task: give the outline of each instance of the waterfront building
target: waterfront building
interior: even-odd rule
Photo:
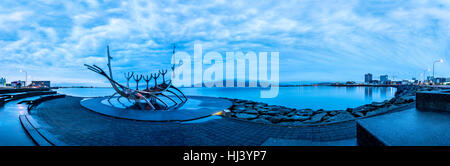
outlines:
[[[392,81],[388,80],[385,84],[398,85],[402,85],[403,83],[403,81]]]
[[[371,83],[372,81],[372,74],[371,73],[367,73],[366,75],[365,73],[365,83]]]
[[[6,86],[6,79],[2,77],[0,79],[0,87],[2,87]]]
[[[25,81],[22,81],[18,80],[20,81],[15,81],[11,82],[11,86],[16,88],[20,88],[24,86],[25,86]]]
[[[415,84],[419,84],[421,82],[415,77],[413,77],[411,81],[411,83]]]
[[[446,82],[446,78],[438,77],[439,78],[435,78],[433,81],[433,82],[438,84],[445,83]]]
[[[348,81],[344,84],[349,85],[356,85],[356,82],[352,81]]]
[[[434,80],[433,76],[427,76],[427,82],[434,82]]]
[[[442,84],[445,85],[450,85],[450,78],[446,78],[446,81]]]
[[[389,84],[390,82],[389,78],[388,80],[388,75],[380,75],[380,82],[383,84]]]
[[[380,81],[378,80],[373,80],[369,83],[376,84],[380,84]]]
[[[402,80],[401,84],[404,85],[412,85],[414,81],[406,80]]]
[[[52,87],[50,85],[50,81],[32,81],[31,86],[41,88],[48,88]]]

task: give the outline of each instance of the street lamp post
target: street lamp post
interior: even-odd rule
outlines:
[[[443,59],[439,59],[441,60],[434,61],[433,64],[433,81],[435,77],[435,64],[439,62],[439,63],[443,63],[444,62]]]

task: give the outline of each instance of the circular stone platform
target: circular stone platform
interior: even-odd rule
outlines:
[[[113,106],[104,102],[109,97],[88,98],[81,101],[80,104],[85,108],[94,112],[113,117],[118,118],[134,120],[149,121],[161,122],[178,121],[186,121],[198,119],[210,116],[214,114],[219,113],[228,108],[232,106],[232,102],[228,100],[214,97],[192,96],[188,96],[188,101],[182,106],[176,110],[171,110],[167,111],[161,110],[150,110],[128,109]]]

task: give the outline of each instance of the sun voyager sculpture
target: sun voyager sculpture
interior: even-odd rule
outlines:
[[[108,63],[109,75],[101,68],[96,65],[90,65],[84,64],[88,69],[101,75],[107,79],[110,83],[112,87],[116,92],[106,100],[112,105],[111,101],[114,97],[118,95],[117,99],[116,97],[117,102],[125,106],[120,100],[122,98],[126,99],[135,106],[142,110],[171,110],[176,109],[182,106],[188,99],[181,90],[172,85],[172,80],[166,80],[165,76],[168,72],[168,70],[160,70],[156,73],[153,73],[149,75],[140,75],[133,72],[124,73],[124,76],[127,81],[126,86],[119,83],[113,79],[111,64],[111,58],[109,50],[109,46],[107,46],[107,55]],[[146,83],[146,89],[139,89],[139,82],[143,79]],[[130,88],[129,82],[132,77],[136,83],[136,88]],[[158,78],[162,77],[162,82],[158,84]],[[175,64],[171,68],[173,74],[175,68]],[[150,84],[153,79],[155,85],[151,86]],[[175,45],[172,53],[175,54]],[[171,103],[167,102],[170,101]]]

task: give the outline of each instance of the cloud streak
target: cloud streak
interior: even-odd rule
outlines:
[[[433,60],[444,59],[444,63],[436,66],[437,76],[450,76],[449,57],[450,5],[447,1],[427,1],[423,0],[399,1],[328,0],[324,1],[303,0],[289,1],[174,1],[152,2],[135,0],[125,1],[104,0],[55,1],[51,0],[19,1],[0,3],[0,75],[6,75],[9,81],[23,79],[18,69],[27,70],[33,79],[50,80],[59,83],[91,82],[99,78],[83,69],[83,63],[105,64],[105,46],[110,44],[114,58],[113,62],[118,75],[128,70],[140,72],[154,71],[162,67],[169,67],[170,60],[171,44],[176,42],[180,50],[192,52],[194,43],[202,43],[205,51],[219,51],[224,55],[226,51],[280,51],[280,81],[327,81],[362,80],[364,73],[370,72],[376,75],[388,74],[400,79],[420,78],[424,70],[431,67]],[[94,84],[105,84],[101,80]]]

